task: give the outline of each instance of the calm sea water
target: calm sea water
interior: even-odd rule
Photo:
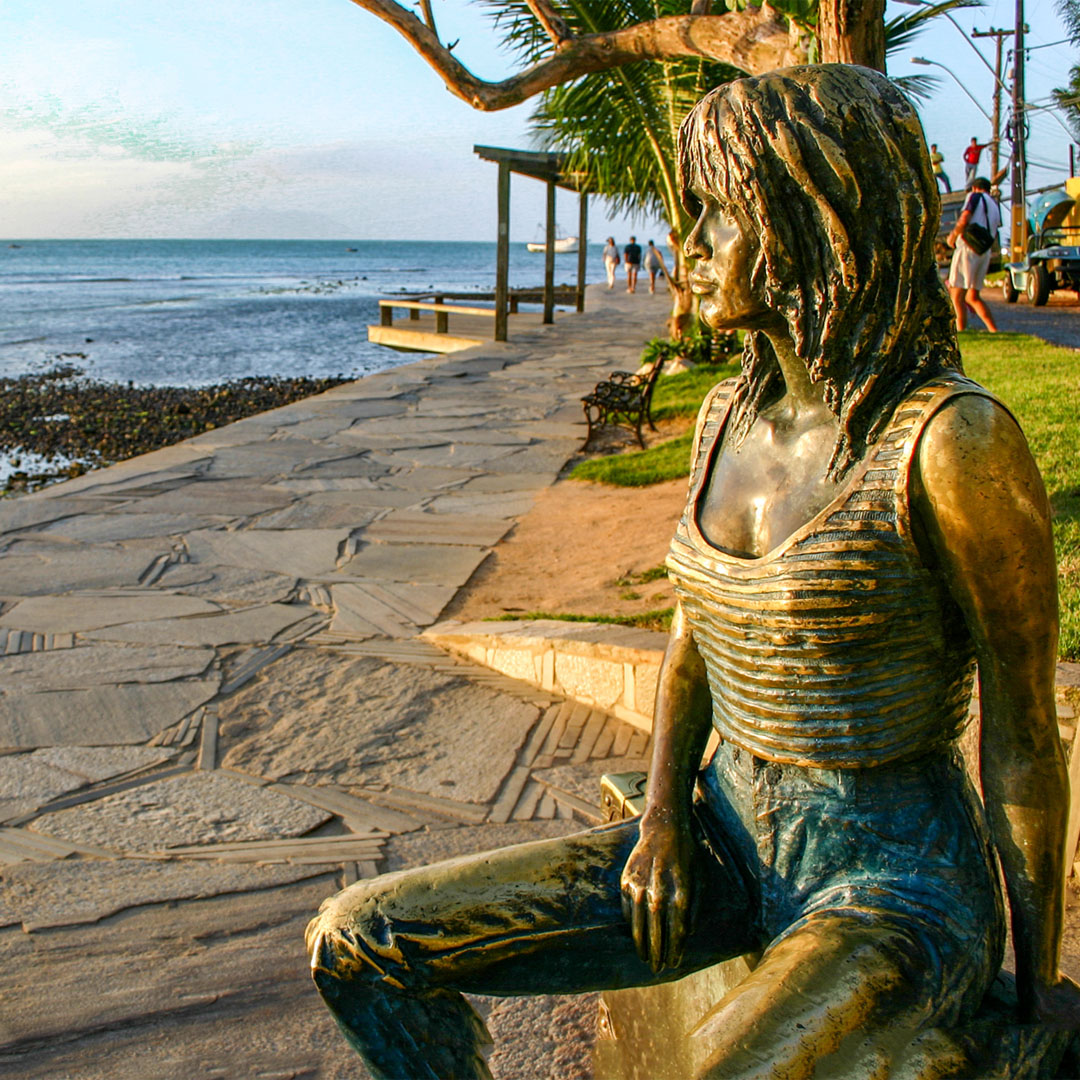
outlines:
[[[378,321],[377,298],[403,291],[488,291],[494,288],[495,245],[491,243],[380,241],[25,240],[0,242],[0,375],[12,376],[41,371],[62,360],[79,366],[92,378],[149,385],[197,385],[254,375],[360,376],[416,358],[367,343],[366,326]],[[540,286],[544,256],[528,253],[524,244],[512,244],[510,286]],[[556,255],[556,283],[576,281],[577,254]],[[602,277],[601,245],[589,245],[590,278]]]

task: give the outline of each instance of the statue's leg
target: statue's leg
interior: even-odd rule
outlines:
[[[357,883],[327,901],[307,931],[314,980],[342,1029],[376,1077],[486,1078],[483,1050],[489,1037],[461,991],[494,994],[569,993],[658,982],[746,951],[760,944],[744,879],[701,844],[697,855],[696,886],[713,900],[702,905],[680,971],[657,976],[638,958],[621,907],[620,872],[637,838],[637,822],[626,822],[579,834],[471,856]]]
[[[692,1035],[716,1043],[698,1080],[846,1078],[888,1077],[892,1080],[973,1076],[972,1063],[961,1046],[933,1025],[956,1014],[956,996],[965,992],[963,975],[948,980],[949,990],[941,991],[941,957],[932,954],[920,936],[886,915],[881,918],[822,913],[768,948],[754,971],[710,1012]]]

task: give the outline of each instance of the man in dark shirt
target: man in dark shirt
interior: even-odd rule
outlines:
[[[627,291],[631,293],[635,292],[637,280],[642,258],[642,250],[636,241],[636,237],[631,236],[630,241],[624,249],[624,258],[627,274]]]

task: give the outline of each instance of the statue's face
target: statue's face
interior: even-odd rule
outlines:
[[[758,240],[744,224],[734,208],[721,202],[713,195],[691,186],[691,191],[703,208],[685,243],[686,256],[698,262],[689,275],[690,288],[700,299],[700,316],[705,323],[715,330],[760,328],[769,312],[759,291],[752,286],[753,269],[758,253]]]

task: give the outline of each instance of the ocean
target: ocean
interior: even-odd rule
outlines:
[[[496,247],[494,243],[421,241],[191,240],[0,240],[0,377],[38,373],[60,363],[76,365],[90,378],[141,385],[204,385],[247,376],[362,376],[417,358],[368,343],[366,325],[378,322],[378,298],[398,292],[493,290]],[[510,247],[510,286],[539,287],[543,278],[543,256],[528,252],[523,242]],[[556,284],[576,281],[577,254],[556,255]],[[602,278],[601,245],[590,245],[589,270],[593,281]]]

